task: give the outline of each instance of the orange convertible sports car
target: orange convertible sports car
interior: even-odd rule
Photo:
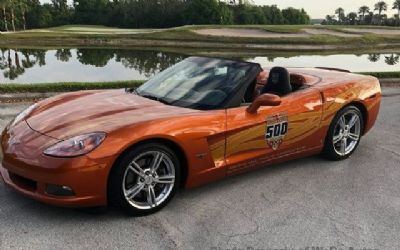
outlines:
[[[110,203],[120,206],[132,215],[145,215],[159,210],[167,204],[180,186],[190,188],[236,174],[279,162],[321,153],[330,159],[339,160],[349,157],[356,149],[362,136],[370,130],[377,118],[381,97],[380,85],[376,78],[354,74],[334,69],[273,68],[263,70],[259,64],[216,58],[190,57],[162,72],[137,89],[84,91],[65,94],[41,101],[22,112],[6,127],[1,136],[0,159],[0,172],[7,185],[28,196],[47,203],[63,206],[101,206]]]

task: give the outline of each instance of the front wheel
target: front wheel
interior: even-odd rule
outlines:
[[[179,161],[174,152],[164,145],[157,143],[149,143],[141,145],[125,154],[112,171],[110,178],[108,194],[110,201],[122,208],[130,214],[136,216],[148,215],[156,212],[163,208],[169,202],[176,192],[179,183],[180,175],[180,166]]]
[[[348,158],[351,154],[355,151],[359,144],[364,126],[362,114],[358,108],[354,106],[348,106],[338,112],[331,124],[326,138],[324,147],[323,154],[326,158],[333,160],[340,160]]]

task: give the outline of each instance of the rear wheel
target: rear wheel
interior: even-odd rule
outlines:
[[[348,158],[351,154],[355,151],[359,144],[364,126],[362,114],[358,108],[354,106],[348,106],[338,112],[331,124],[326,138],[324,147],[323,154],[326,158],[333,160],[340,160]]]
[[[179,161],[174,152],[164,145],[157,143],[149,143],[141,145],[125,154],[112,171],[110,178],[108,195],[110,200],[115,204],[122,208],[130,214],[136,216],[148,215],[156,212],[163,208],[169,202],[176,192],[180,177],[180,168]]]

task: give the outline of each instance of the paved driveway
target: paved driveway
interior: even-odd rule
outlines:
[[[8,189],[0,182],[0,249],[18,248],[25,249],[104,249],[108,248],[151,249],[199,249],[258,248],[282,248],[289,247],[297,249],[308,247],[365,248],[400,249],[400,89],[385,89],[386,96],[383,100],[380,116],[376,126],[362,141],[358,150],[350,159],[340,162],[330,162],[316,156],[300,160],[293,161],[235,177],[196,189],[181,191],[165,209],[155,215],[139,218],[130,218],[117,211],[108,211],[101,213],[91,213],[87,211],[52,207],[26,198]],[[17,113],[28,104],[0,104],[0,129]]]

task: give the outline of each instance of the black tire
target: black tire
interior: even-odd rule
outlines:
[[[364,128],[364,123],[363,116],[359,109],[355,106],[349,105],[340,110],[336,115],[333,120],[329,128],[324,144],[324,148],[322,154],[327,159],[336,161],[343,160],[351,156],[357,148],[360,142],[361,138]],[[353,146],[350,149],[347,153],[345,148],[344,152],[346,153],[340,152],[340,154],[336,148],[335,150],[335,146],[334,139],[335,133],[341,133],[337,129],[341,130],[339,122],[340,118],[349,114],[353,114],[358,116],[359,122],[359,136],[357,141],[351,140],[355,142]],[[340,141],[336,143],[341,143]]]
[[[181,169],[180,163],[175,153],[171,149],[160,143],[150,143],[141,144],[127,152],[117,161],[110,174],[108,185],[108,199],[110,203],[122,209],[130,215],[133,216],[143,216],[155,213],[163,208],[168,204],[175,194],[179,186],[180,181]],[[163,201],[159,203],[155,202],[155,207],[147,208],[139,208],[135,207],[135,201],[128,201],[125,195],[126,189],[126,183],[125,176],[128,180],[127,172],[131,171],[130,176],[131,174],[132,179],[136,178],[137,182],[133,181],[134,185],[139,185],[139,183],[145,184],[145,181],[139,174],[133,172],[131,169],[127,170],[135,158],[144,154],[147,152],[154,152],[154,151],[162,153],[164,157],[157,171],[166,171],[167,167],[173,164],[174,172],[175,176],[174,180],[169,180],[174,183],[171,191],[170,189],[168,196],[166,194]],[[137,203],[144,202],[145,196],[149,194],[148,188],[143,188],[136,196],[139,198],[133,197],[135,199],[143,199]],[[153,193],[156,201],[157,195],[157,187],[162,188],[164,184],[155,184]],[[147,162],[147,160],[143,158],[142,162]],[[153,164],[149,161],[149,168]],[[169,157],[170,161],[165,160]],[[141,182],[140,178],[144,180]],[[144,170],[147,167],[143,167]],[[146,185],[151,186],[152,184]],[[156,159],[155,157],[152,161]]]

